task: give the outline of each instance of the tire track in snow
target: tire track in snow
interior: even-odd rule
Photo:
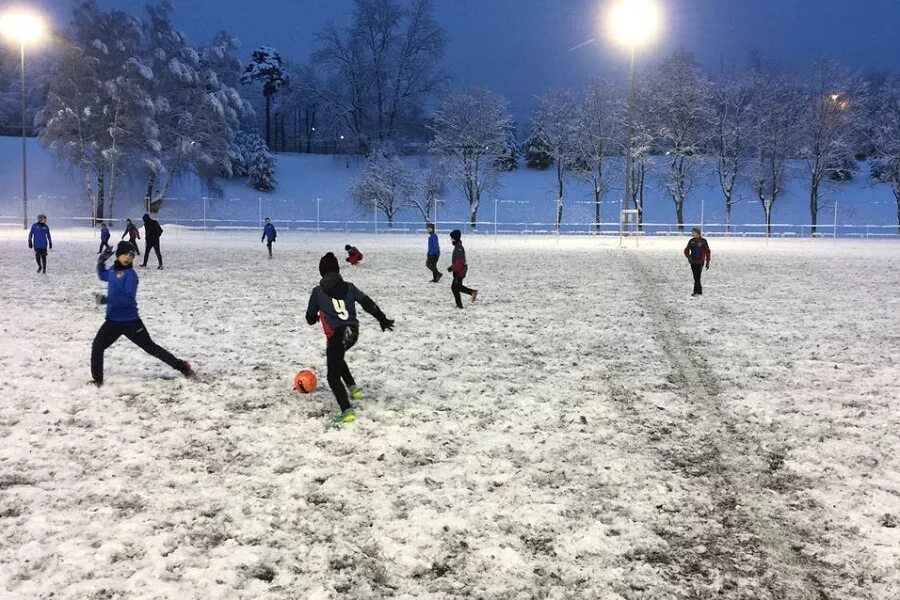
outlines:
[[[678,329],[684,318],[658,296],[663,283],[655,280],[639,255],[629,253],[625,263],[640,292],[641,306],[650,321],[655,338],[673,369],[671,380],[683,405],[656,411],[622,385],[609,378],[611,395],[620,397],[632,417],[662,433],[653,433],[647,443],[655,446],[663,461],[688,478],[696,501],[686,503],[658,520],[653,530],[670,545],[667,556],[636,556],[659,564],[691,598],[774,599],[818,600],[863,597],[855,586],[848,596],[838,591],[847,584],[847,576],[815,558],[825,545],[808,531],[802,531],[791,522],[791,498],[765,486],[783,465],[783,456],[764,455],[759,439],[740,431],[740,426],[723,406],[719,382],[695,353],[689,352],[690,342]]]

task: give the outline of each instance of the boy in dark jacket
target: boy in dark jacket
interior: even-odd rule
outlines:
[[[105,222],[100,224],[100,246],[97,254],[101,253],[105,250],[113,250],[109,243],[110,236],[110,232]]]
[[[355,421],[355,413],[348,398],[356,400],[362,397],[362,390],[357,386],[345,360],[345,353],[357,342],[359,334],[359,323],[357,318],[355,305],[358,301],[362,308],[377,319],[383,331],[392,330],[394,321],[387,318],[374,301],[350,282],[345,282],[339,273],[339,264],[335,255],[329,252],[320,259],[319,270],[322,277],[320,284],[312,290],[306,313],[306,319],[310,326],[321,320],[326,339],[327,380],[342,412],[331,419],[336,424]]]
[[[265,224],[262,236],[261,242],[267,242],[268,255],[269,259],[272,259],[272,243],[276,240],[277,234],[276,230],[273,224],[271,223],[270,218],[266,217],[264,221]]]
[[[451,290],[453,294],[457,308],[462,309],[461,292],[470,295],[472,303],[476,301],[478,292],[463,285],[463,280],[467,274],[467,265],[465,251],[461,239],[461,232],[458,230],[452,230],[450,236],[454,249],[452,254],[451,263],[447,270],[453,273],[453,281],[451,285]]]
[[[354,266],[360,262],[363,258],[363,254],[355,247],[348,244],[344,246],[346,252],[347,250],[348,256],[344,259],[351,264],[350,265]]]
[[[437,268],[437,264],[440,256],[440,251],[439,242],[432,223],[429,223],[425,226],[428,233],[428,244],[426,260],[426,266],[432,273],[432,282],[436,283],[441,279],[442,275]]]
[[[149,354],[156,357],[189,378],[193,377],[194,373],[188,362],[177,358],[166,350],[154,343],[138,314],[136,296],[139,279],[132,264],[136,249],[128,242],[121,241],[116,248],[116,259],[111,269],[106,269],[105,262],[113,253],[108,250],[103,252],[97,260],[97,274],[100,279],[108,283],[106,295],[97,295],[97,299],[100,304],[106,304],[106,319],[93,340],[91,354],[91,371],[94,384],[100,387],[103,383],[104,361],[104,351],[123,335]]]
[[[52,249],[52,240],[49,227],[46,223],[47,217],[41,213],[37,218],[37,222],[33,224],[30,230],[28,238],[28,247],[34,249],[36,262],[38,267],[36,272],[46,274],[46,266],[48,249]]]
[[[704,264],[708,271],[711,257],[711,252],[708,244],[705,238],[701,237],[701,230],[695,226],[692,230],[692,237],[688,242],[684,250],[684,254],[687,258],[692,270],[694,283],[692,296],[702,295],[701,276]]]
[[[124,239],[127,235],[129,237],[129,241],[133,247],[134,251],[136,255],[140,255],[136,240],[140,238],[140,234],[138,228],[134,225],[130,219],[126,219],[126,226],[125,231],[121,237],[120,240]]]
[[[151,250],[155,250],[155,253],[158,260],[158,270],[163,268],[160,246],[160,237],[163,232],[162,228],[157,220],[152,219],[149,214],[145,213],[142,218],[144,225],[145,251],[142,267],[146,267],[148,262]]]

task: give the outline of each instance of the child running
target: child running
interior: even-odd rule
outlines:
[[[426,267],[432,272],[432,283],[437,283],[443,277],[437,268],[437,264],[440,256],[440,249],[438,237],[435,232],[434,224],[429,223],[425,226],[428,233],[428,243],[426,259]]]
[[[363,258],[363,254],[355,247],[348,244],[345,247],[345,251],[347,251],[348,255],[345,259],[352,266],[357,265]]]
[[[467,274],[467,264],[465,252],[461,239],[461,234],[460,230],[452,230],[450,236],[454,249],[452,254],[451,263],[447,270],[453,273],[453,280],[451,288],[457,308],[462,309],[461,293],[469,294],[471,298],[471,302],[475,303],[478,292],[476,289],[471,289],[463,285],[463,280]]]
[[[270,218],[266,217],[263,223],[265,223],[261,241],[267,243],[268,255],[269,259],[272,259],[272,243],[276,240],[277,234],[276,230],[273,224],[271,223]]]
[[[355,412],[348,399],[359,400],[363,393],[356,383],[345,360],[345,352],[356,344],[359,334],[359,322],[357,318],[355,304],[359,303],[363,309],[377,319],[382,331],[393,330],[394,321],[387,318],[374,301],[352,283],[344,281],[340,275],[338,258],[329,251],[319,261],[319,271],[322,278],[319,285],[312,290],[306,313],[306,320],[311,326],[321,319],[326,339],[327,381],[342,412],[331,419],[334,424],[349,423],[355,421]]]

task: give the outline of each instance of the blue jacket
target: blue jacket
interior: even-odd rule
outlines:
[[[103,262],[97,262],[97,269],[98,277],[102,280],[108,282],[106,320],[120,322],[134,321],[139,319],[136,298],[137,289],[139,280],[138,275],[130,264],[126,267],[115,262],[108,270]]]
[[[44,223],[37,222],[32,225],[29,233],[28,240],[29,246],[35,249],[47,249],[48,247],[52,248],[52,241],[49,227]]]
[[[429,234],[428,243],[428,247],[427,256],[440,256],[440,250],[438,238],[436,233],[433,232]]]
[[[101,240],[102,242],[106,242],[110,239],[110,235],[111,235],[109,230],[105,225],[101,227],[100,234]]]
[[[264,228],[264,230],[262,239],[268,239],[270,242],[275,240],[277,233],[273,224],[271,223],[267,223]]]

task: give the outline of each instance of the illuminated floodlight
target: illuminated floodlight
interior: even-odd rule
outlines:
[[[619,44],[634,48],[645,44],[655,37],[661,27],[662,15],[658,4],[653,0],[614,0],[607,15],[607,29],[611,37]]]

